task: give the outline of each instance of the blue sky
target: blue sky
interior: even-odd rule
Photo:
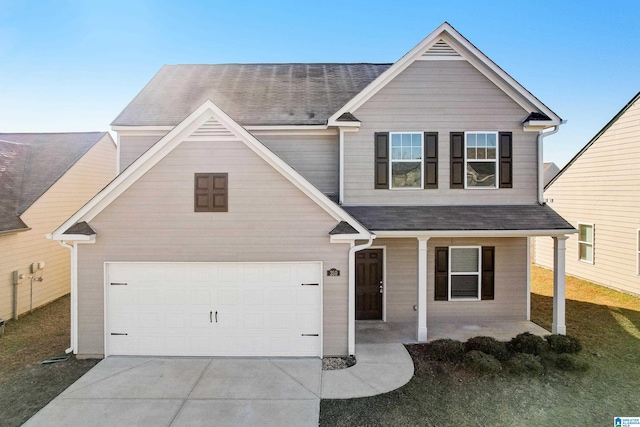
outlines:
[[[27,132],[109,130],[109,124],[163,64],[184,63],[265,62],[394,62],[446,20],[482,51],[564,119],[569,120],[559,132],[545,141],[545,161],[554,161],[561,167],[640,90],[640,2],[636,1],[454,1],[297,1],[94,1],[38,1],[0,0],[0,132]]]

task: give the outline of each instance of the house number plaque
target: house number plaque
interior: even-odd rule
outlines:
[[[327,270],[327,276],[331,277],[340,276],[340,270],[338,270],[334,268]]]

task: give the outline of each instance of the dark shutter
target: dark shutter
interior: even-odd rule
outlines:
[[[424,189],[438,189],[438,132],[424,132]]]
[[[194,200],[194,212],[228,212],[228,175],[225,173],[195,173]]]
[[[512,188],[512,137],[512,132],[499,132],[499,162],[500,188]]]
[[[389,189],[389,132],[377,132],[375,135],[375,189]]]
[[[495,247],[482,247],[482,256],[481,299],[484,300],[494,300],[494,282],[495,258],[494,260],[495,251]]]
[[[464,165],[464,132],[450,132],[450,166],[451,170],[450,183],[450,188],[455,189],[463,189],[465,176]]]
[[[435,290],[434,292],[436,301],[444,301],[448,300],[448,247],[435,247]]]

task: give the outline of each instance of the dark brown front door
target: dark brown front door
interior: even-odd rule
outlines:
[[[382,319],[382,284],[383,274],[382,270],[383,262],[383,253],[382,249],[370,249],[357,252],[356,255],[356,320]]]

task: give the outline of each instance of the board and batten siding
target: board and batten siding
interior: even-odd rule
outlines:
[[[150,148],[165,135],[169,131],[152,131],[144,132],[123,133],[121,131],[118,139],[120,144],[119,151],[119,172],[123,171],[135,161],[139,157]]]
[[[109,136],[105,135],[33,204],[25,211],[21,217],[31,230],[14,234],[0,236],[0,270],[2,274],[0,281],[0,318],[9,319],[13,314],[13,281],[12,272],[16,270],[28,276],[30,272],[30,265],[35,262],[44,261],[43,282],[33,282],[33,308],[40,306],[70,293],[70,250],[59,245],[57,241],[47,240],[46,235],[54,230],[114,178],[116,167],[116,148]],[[18,288],[18,313],[23,314],[30,309],[30,279],[24,278]]]
[[[438,61],[416,61],[359,108],[352,112],[362,123],[359,132],[345,133],[345,205],[443,204],[447,205],[492,204],[528,204],[537,202],[537,155],[536,132],[523,132],[522,122],[530,113],[521,107],[493,83],[467,62],[442,60]],[[395,131],[437,132],[439,137],[438,152],[438,188],[426,190],[400,190],[374,189],[374,132],[391,132]],[[450,131],[500,131],[513,133],[513,188],[491,189],[450,189]]]
[[[330,244],[328,233],[338,222],[239,140],[229,136],[229,141],[184,141],[115,200],[89,223],[98,231],[95,244],[78,246],[79,280],[79,340],[78,353],[85,355],[103,355],[104,348],[104,262],[150,261],[161,262],[274,262],[323,261],[323,270],[335,268],[341,271],[340,277],[323,277],[323,342],[325,355],[347,355],[347,334],[348,244]],[[228,212],[194,212],[194,173],[228,173]]]
[[[640,167],[640,101],[633,105],[594,142],[545,192],[545,199],[549,200],[548,204],[576,228],[579,223],[594,224],[594,264],[578,261],[578,234],[571,235],[566,243],[566,273],[599,284],[623,291],[640,294],[640,278],[637,274],[637,231],[640,227]],[[535,239],[535,263],[549,268],[553,268],[553,240],[547,237]]]
[[[255,132],[253,135],[312,184],[325,194],[337,195],[339,191],[339,138],[337,134],[321,135],[281,135],[263,134]]]

